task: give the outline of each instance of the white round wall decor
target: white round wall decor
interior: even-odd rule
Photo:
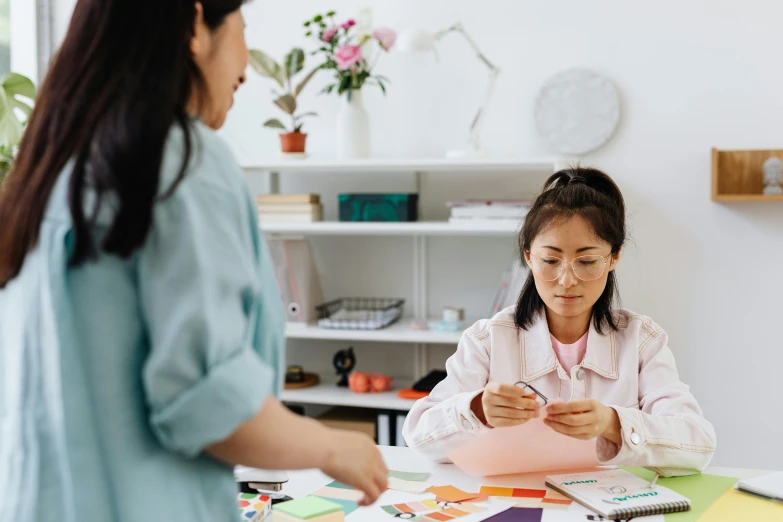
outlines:
[[[537,129],[541,137],[556,153],[581,155],[595,150],[608,142],[619,124],[620,112],[619,94],[613,83],[606,77],[594,71],[586,69],[571,69],[559,73],[547,80],[542,87],[535,102],[535,118]]]

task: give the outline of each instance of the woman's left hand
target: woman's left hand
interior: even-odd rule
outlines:
[[[551,404],[546,408],[544,423],[557,432],[581,440],[587,440],[601,436],[617,444],[621,444],[621,428],[617,412],[613,409],[593,399],[586,399],[572,402],[563,402]]]

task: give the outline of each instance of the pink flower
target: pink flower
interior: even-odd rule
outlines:
[[[322,36],[322,40],[325,42],[329,43],[338,31],[338,27],[334,26],[325,30]]]
[[[361,60],[361,50],[359,46],[346,44],[338,48],[335,53],[335,60],[337,63],[339,69],[344,70],[348,69],[353,65],[357,63]]]
[[[342,28],[347,30],[348,29],[353,26],[357,24],[356,23],[354,19],[348,19],[348,20],[344,22],[341,26]]]
[[[397,35],[395,31],[388,28],[381,27],[374,30],[372,34],[374,38],[378,41],[382,48],[387,51],[392,48],[396,41]]]

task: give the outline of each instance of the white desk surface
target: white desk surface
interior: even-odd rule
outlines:
[[[431,476],[427,482],[433,485],[453,485],[467,492],[477,492],[482,485],[518,487],[544,488],[544,477],[547,473],[539,474],[511,475],[500,477],[478,478],[467,475],[454,465],[432,463],[409,448],[379,446],[389,469],[400,471],[421,472],[430,472]],[[284,485],[283,492],[295,498],[309,494],[332,481],[318,470],[289,471],[289,482]],[[710,467],[704,472],[710,474],[735,477],[742,479],[763,475],[772,472],[763,470],[719,467]],[[376,505],[383,505],[397,502],[398,492],[385,492]],[[346,518],[350,520],[375,520],[375,516],[370,517],[362,516],[362,508]],[[392,520],[386,514],[381,520]]]

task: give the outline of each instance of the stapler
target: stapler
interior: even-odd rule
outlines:
[[[288,482],[288,475],[286,471],[268,470],[243,466],[235,466],[234,471],[235,480],[239,483],[241,492],[246,493],[262,493],[270,497],[273,505],[277,503],[284,502],[293,499],[281,492],[283,485]]]

